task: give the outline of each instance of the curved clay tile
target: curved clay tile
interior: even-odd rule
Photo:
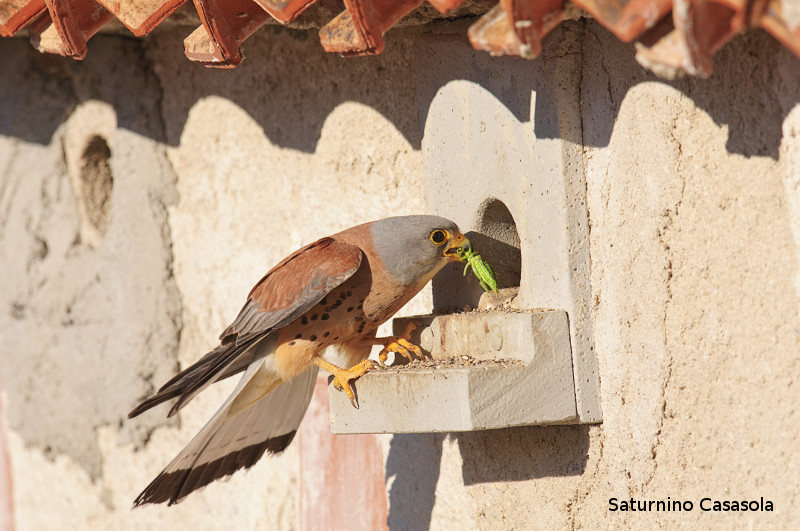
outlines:
[[[564,0],[541,0],[533,2],[529,0],[501,0],[501,4],[507,15],[511,25],[522,45],[520,49],[522,57],[531,58],[538,56],[541,52],[541,39],[546,35],[563,20],[564,16],[563,8]]]
[[[253,0],[275,19],[284,24],[292,21],[310,6],[314,4],[318,0]]]
[[[713,67],[713,55],[734,36],[746,29],[748,0],[674,0],[673,13],[676,28],[681,31],[687,46],[687,55],[684,68],[690,74],[706,77],[711,74]]]
[[[499,3],[468,28],[468,38],[473,48],[488,52],[494,56],[510,55],[515,56],[521,56],[521,41],[511,26],[509,18]]]
[[[30,25],[29,30],[31,42],[35,48],[42,52],[51,53],[81,59],[85,58],[87,51],[87,41],[96,34],[99,29],[112,19],[113,15],[101,5],[93,0],[45,0],[47,10]]]
[[[385,42],[383,36],[384,32],[410,12],[422,4],[424,0],[345,0],[346,9],[320,30],[320,40],[325,51],[338,53],[344,55],[369,55],[378,54],[383,51]]]
[[[444,14],[451,10],[457,8],[466,1],[464,0],[428,0],[428,4],[429,3],[441,13]]]
[[[800,58],[800,18],[796,13],[794,17],[787,16],[783,11],[784,2],[780,0],[756,1],[756,5],[753,10],[753,22],[765,29]]]
[[[659,76],[673,78],[684,74],[705,77],[711,74],[714,54],[735,35],[753,26],[763,27],[800,58],[800,16],[793,7],[799,0],[501,0],[470,27],[467,34],[474,48],[496,55],[514,55],[533,59],[541,52],[541,40],[565,18],[579,16],[580,9],[585,10],[624,42],[636,41],[636,60]],[[187,0],[0,0],[0,35],[9,37],[28,25],[32,44],[41,51],[82,59],[86,53],[86,42],[115,15],[136,36],[146,35]],[[185,53],[191,60],[215,67],[234,67],[243,60],[242,42],[272,17],[285,25],[320,0],[193,0],[202,25],[184,40]],[[380,54],[384,47],[384,33],[401,19],[422,4],[425,0],[344,0],[345,10],[323,27],[319,33],[324,50],[345,55]],[[488,6],[483,1],[447,0],[427,0],[441,14],[462,6],[466,14],[483,12]],[[330,16],[326,8],[320,8],[317,18],[323,22]],[[417,13],[424,20],[431,16],[432,9]]]
[[[188,0],[96,0],[109,11],[136,36],[145,36]]]
[[[572,0],[575,4],[589,13],[601,24],[608,29],[624,42],[630,42],[643,33],[654,26],[665,16],[669,13],[672,7],[672,0]]]
[[[43,12],[46,8],[44,0],[0,0],[0,35],[6,37],[14,35],[18,30],[26,25],[34,18]]]
[[[232,68],[241,62],[244,56],[241,50],[241,43],[268,20],[269,14],[251,0],[193,0],[202,23],[184,42],[185,54],[190,60],[202,63],[209,67]]]
[[[702,77],[710,77],[713,67],[713,55],[734,36],[747,28],[748,16],[748,0],[675,0],[672,27],[665,35],[650,45],[639,45],[636,58],[639,63],[663,77],[673,78],[686,74]]]
[[[474,48],[490,52],[493,55],[516,55],[531,59],[537,57],[541,52],[541,40],[564,19],[564,0],[543,0],[539,1],[523,0],[500,0],[502,1],[468,29],[468,37]]]

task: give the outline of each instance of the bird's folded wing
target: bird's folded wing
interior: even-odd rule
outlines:
[[[256,347],[266,336],[296,319],[313,307],[331,291],[353,275],[362,263],[362,251],[356,246],[327,237],[305,246],[282,261],[266,274],[249,293],[248,300],[233,323],[222,333],[220,346],[208,353],[195,363],[182,371],[161,387],[156,395],[144,401],[128,414],[131,418],[171,398],[180,397],[168,415],[173,415],[201,391],[214,382],[240,372],[270,349]]]

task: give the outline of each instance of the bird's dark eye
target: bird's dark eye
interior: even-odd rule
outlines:
[[[447,231],[437,229],[432,232],[429,237],[430,241],[436,245],[441,245],[450,237]]]

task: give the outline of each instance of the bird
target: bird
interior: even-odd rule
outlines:
[[[236,319],[219,336],[220,344],[165,383],[155,395],[141,402],[127,415],[130,419],[161,403],[177,397],[167,416],[174,416],[199,393],[215,382],[243,372],[237,386],[204,427],[135,499],[133,506],[162,503],[173,505],[207,484],[253,465],[264,455],[283,452],[293,439],[310,402],[319,368],[332,373],[334,387],[346,394],[355,408],[359,407],[351,383],[369,371],[384,367],[390,351],[409,358],[421,356],[421,350],[402,336],[377,337],[377,329],[409,301],[448,263],[458,261],[471,244],[454,222],[434,215],[414,215],[387,218],[358,225],[308,244],[279,262],[253,287]],[[374,345],[383,345],[376,361],[368,358]]]

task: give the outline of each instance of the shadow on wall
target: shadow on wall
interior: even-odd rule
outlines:
[[[548,55],[583,52],[582,100],[592,109],[582,138],[568,140],[596,147],[607,146],[621,105],[629,89],[643,83],[667,83],[690,98],[719,125],[729,127],[728,151],[748,156],[768,156],[777,160],[783,120],[791,107],[778,104],[775,70],[778,60],[794,62],[788,69],[800,69],[800,61],[760,29],[735,39],[716,54],[715,74],[708,80],[689,78],[673,82],[661,81],[634,62],[635,47],[622,43],[593,21],[565,21],[545,39],[544,59],[494,58],[471,49],[463,36],[427,35],[420,37],[398,28],[388,33],[386,51],[378,57],[346,58],[322,52],[315,33],[266,27],[246,42],[247,60],[234,70],[206,69],[187,60],[180,51],[179,35],[150,36],[143,44],[118,37],[98,37],[92,41],[87,59],[82,62],[40,54],[20,39],[4,39],[0,44],[0,55],[12,62],[6,70],[13,72],[15,63],[33,56],[42,73],[38,81],[25,80],[38,89],[43,108],[37,128],[17,128],[14,124],[29,118],[14,115],[14,105],[4,106],[0,113],[0,133],[46,144],[73,107],[62,94],[74,92],[79,101],[85,98],[79,85],[96,87],[91,97],[113,102],[112,90],[125,91],[125,85],[114,78],[126,61],[150,60],[163,89],[162,116],[144,119],[164,121],[169,145],[177,145],[191,108],[201,99],[216,95],[236,103],[260,125],[272,144],[314,153],[326,118],[340,103],[358,102],[371,107],[392,122],[414,148],[419,150],[428,108],[438,88],[455,79],[471,80],[485,87],[521,121],[530,121],[533,87],[522,86],[513,72],[540,67]],[[536,136],[550,139],[560,134],[552,119],[552,111],[533,101]],[[428,51],[438,43],[458,43],[463,49],[454,63],[438,64]],[[142,117],[136,113],[136,98],[132,98],[132,113],[120,113],[120,126],[142,134],[152,134],[153,127],[142,127]],[[14,75],[0,78],[0,95],[14,92]],[[426,76],[425,87],[415,83],[415,76]],[[110,47],[105,39],[116,39],[124,44]],[[776,90],[752,90],[757,87],[772,87]],[[740,92],[749,88],[745,101]]]
[[[514,482],[546,477],[582,475],[588,459],[590,426],[586,425],[565,426],[529,426],[485,431],[443,434],[397,434],[392,439],[387,460],[386,476],[390,484],[388,525],[391,530],[429,529],[436,496],[436,487],[439,479],[443,442],[449,437],[457,442],[462,457],[462,479],[465,486],[495,482]]]
[[[580,90],[584,131],[582,138],[569,138],[570,132],[566,130],[563,139],[590,147],[607,147],[622,103],[631,89],[645,83],[656,83],[669,85],[689,98],[719,126],[728,126],[727,152],[749,156],[767,156],[777,160],[781,141],[783,121],[794,105],[781,104],[778,94],[781,84],[776,72],[779,60],[788,63],[787,72],[800,70],[800,60],[762,30],[754,30],[737,37],[715,55],[714,73],[710,79],[687,78],[674,81],[662,80],[642,67],[635,61],[635,46],[621,42],[593,20],[566,21],[544,39],[544,50],[540,58],[532,61],[519,58],[495,57],[468,49],[467,44],[447,61],[442,60],[441,46],[436,45],[437,41],[455,43],[460,41],[448,36],[426,36],[417,39],[415,58],[421,130],[425,127],[428,110],[439,88],[454,80],[469,80],[481,86],[506,106],[520,122],[530,121],[533,104],[534,131],[537,138],[561,138],[555,108],[547,106],[547,99],[531,98],[537,87],[520,83],[525,69],[540,68],[547,71],[547,57],[571,54],[583,54]],[[792,103],[800,102],[800,94],[794,94]]]
[[[787,71],[796,72],[800,67],[800,60],[764,31],[757,28],[737,37],[716,53],[714,60],[714,73],[709,79],[687,78],[674,81],[661,80],[642,68],[634,61],[635,49],[616,40],[597,23],[588,24],[584,44],[584,76],[581,91],[584,118],[591,114],[591,124],[584,123],[584,144],[588,146],[607,146],[621,105],[630,90],[641,83],[657,83],[669,85],[690,99],[697,108],[707,113],[717,126],[728,128],[728,138],[725,148],[729,153],[750,156],[765,156],[778,160],[784,119],[800,99],[800,93],[789,96],[778,94],[782,87],[778,67],[783,62]],[[600,98],[589,92],[603,86],[607,85],[607,94]],[[788,106],[787,99],[793,99]]]
[[[0,134],[43,145],[49,144],[55,131],[67,120],[80,103],[90,99],[105,102],[113,107],[118,126],[159,142],[165,142],[163,117],[152,109],[163,109],[163,103],[153,99],[152,94],[161,92],[156,78],[150,71],[150,66],[139,41],[117,37],[106,36],[99,39],[96,45],[90,44],[88,58],[83,61],[38,52],[24,39],[0,39],[0,56],[4,74],[0,78]]]

